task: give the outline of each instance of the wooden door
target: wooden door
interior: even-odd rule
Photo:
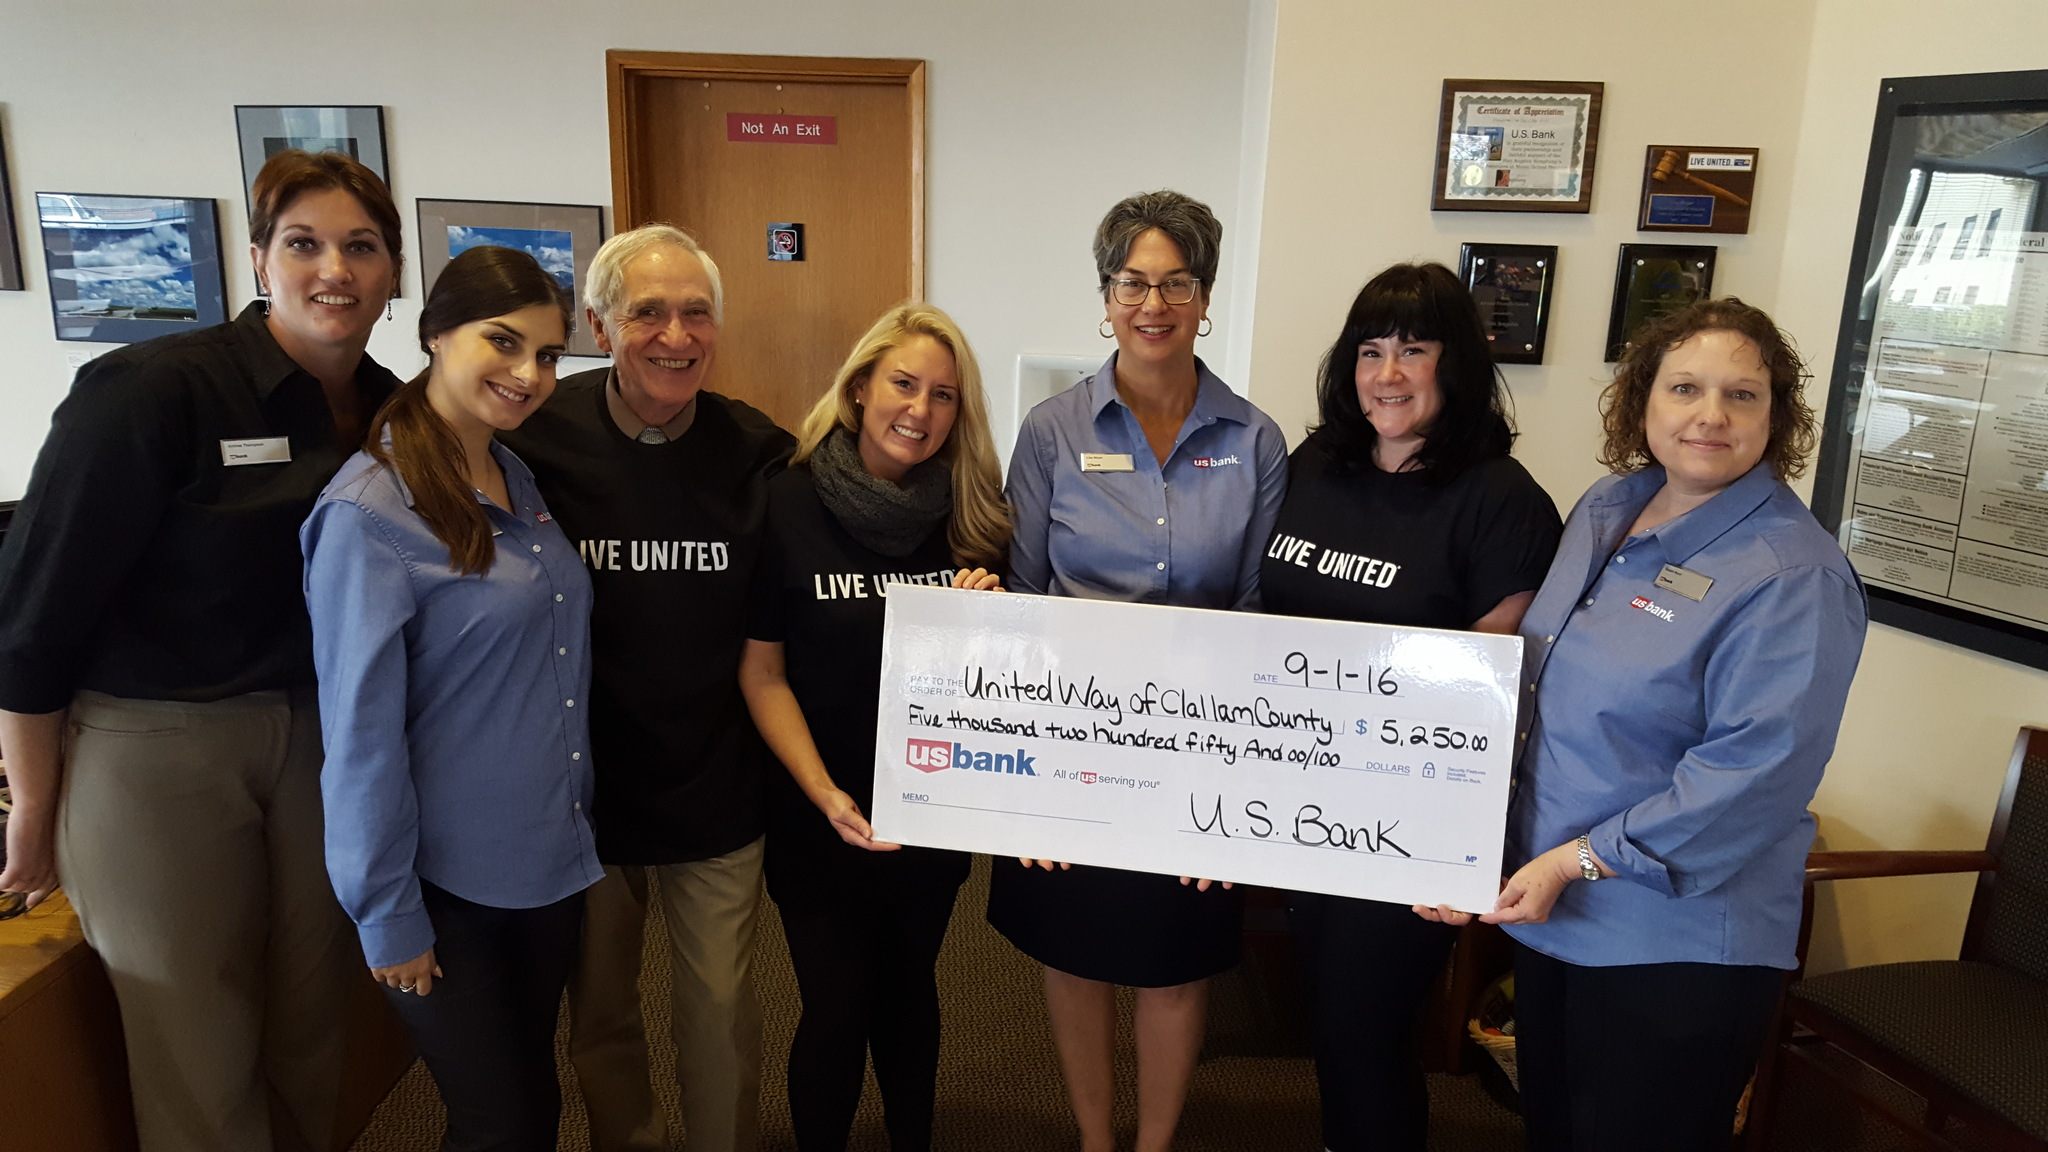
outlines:
[[[923,293],[923,61],[653,53],[615,50],[607,53],[615,215],[621,229],[662,220],[690,230],[717,261],[725,285],[725,318],[708,388],[752,403],[792,431],[830,382],[854,342],[887,307]],[[802,260],[770,259],[770,224],[802,225]]]

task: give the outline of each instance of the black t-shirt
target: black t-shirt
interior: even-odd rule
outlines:
[[[1519,463],[1505,456],[1476,465],[1440,487],[1422,472],[1386,473],[1366,462],[1349,469],[1340,468],[1321,437],[1313,435],[1291,454],[1288,492],[1261,564],[1263,608],[1270,613],[1416,627],[1466,629],[1510,595],[1539,588],[1556,549],[1562,526],[1553,501]]]
[[[600,859],[611,864],[677,863],[722,855],[748,844],[764,832],[762,783],[771,765],[738,691],[737,671],[770,479],[783,468],[794,441],[760,411],[710,391],[699,394],[694,421],[682,435],[667,444],[641,444],[620,430],[605,404],[606,368],[563,379],[550,402],[504,439],[532,468],[546,504],[583,556],[593,581],[591,727],[596,796],[592,813]]]
[[[325,485],[359,446],[356,429],[343,442],[319,382],[289,357],[270,334],[261,308],[252,304],[230,323],[117,349],[83,367],[57,410],[0,554],[0,709],[38,714],[67,707],[78,688],[131,698],[202,701],[314,683],[311,628],[303,593],[298,531]],[[358,417],[365,424],[399,384],[394,376],[365,355],[355,371]]]
[[[822,759],[835,784],[872,816],[881,659],[888,587],[903,583],[949,587],[957,565],[951,554],[943,522],[907,557],[887,557],[855,541],[819,499],[810,468],[798,465],[770,483],[768,526],[748,630],[750,638],[783,643],[787,679]],[[845,844],[779,764],[771,794],[768,881],[780,903],[833,891],[844,882],[863,883],[879,868],[897,876],[959,883],[968,868],[965,854],[908,848],[892,853],[871,853]]]

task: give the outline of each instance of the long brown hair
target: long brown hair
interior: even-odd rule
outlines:
[[[397,473],[411,493],[414,509],[448,550],[452,564],[462,575],[488,572],[494,555],[491,528],[466,473],[463,449],[452,428],[430,405],[426,386],[433,372],[431,341],[458,327],[544,303],[560,310],[566,330],[571,318],[568,299],[554,279],[528,253],[504,247],[480,246],[459,254],[442,270],[422,310],[418,330],[421,351],[429,355],[429,366],[396,390],[371,421],[365,448],[371,456]]]

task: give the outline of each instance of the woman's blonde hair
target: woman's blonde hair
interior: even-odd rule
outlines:
[[[805,463],[835,427],[859,435],[861,418],[858,396],[884,354],[918,335],[929,336],[951,352],[958,380],[960,407],[950,433],[935,455],[948,463],[951,478],[952,508],[947,539],[957,562],[995,569],[1004,563],[1013,526],[1010,511],[1003,497],[987,402],[974,354],[959,326],[944,311],[922,302],[905,302],[886,311],[855,344],[831,386],[803,420],[792,464]]]

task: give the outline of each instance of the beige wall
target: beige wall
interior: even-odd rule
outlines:
[[[2048,675],[1883,626],[1872,627],[1833,766],[1815,803],[1828,848],[1981,847],[2019,724],[2048,725]],[[1824,385],[1832,363],[1878,88],[1885,77],[2040,68],[2048,32],[2048,5],[2036,0],[1974,0],[1936,5],[1910,0],[1822,0],[1817,9],[1804,94],[1796,103],[1801,126],[1775,311],[1785,327],[1798,334]],[[1971,880],[1952,878],[1845,883],[1822,897],[1812,961],[1823,967],[1954,954],[1967,908]]]
[[[605,49],[908,57],[927,59],[927,294],[954,314],[974,343],[992,398],[1003,450],[1015,437],[1011,399],[1018,353],[1105,355],[1088,241],[1101,214],[1121,196],[1171,186],[1209,201],[1234,236],[1247,148],[1241,117],[1263,61],[1248,74],[1248,44],[1263,45],[1266,0],[1191,0],[1134,39],[1112,32],[1090,0],[1004,4],[942,0],[613,0],[580,5],[520,0],[358,0],[341,6],[222,0],[182,8],[148,0],[107,0],[86,12],[58,4],[0,0],[0,131],[5,133],[29,292],[0,294],[0,500],[16,499],[71,375],[68,357],[109,347],[54,340],[40,240],[32,233],[35,190],[210,197],[218,200],[232,309],[252,298],[242,186],[232,110],[235,103],[383,104],[395,192],[410,234],[416,196],[611,204],[604,63]],[[415,268],[391,323],[379,323],[370,353],[407,376],[422,363],[411,335],[420,301]],[[1219,330],[1203,344],[1213,363],[1231,363],[1235,284],[1227,273],[1215,303]],[[718,252],[725,262],[762,256]]]
[[[1584,0],[1507,20],[1477,20],[1467,7],[1412,2],[1365,4],[1307,1],[1280,5],[1250,393],[1294,437],[1314,418],[1313,373],[1359,285],[1389,262],[1420,257],[1455,265],[1461,241],[1555,243],[1562,249],[1546,365],[1505,368],[1524,434],[1516,452],[1565,510],[1599,473],[1596,396],[1609,371],[1600,360],[1618,243],[1675,238],[1634,231],[1643,149],[1652,142],[1761,147],[1752,233],[1721,238],[1716,287],[1774,311],[1816,364],[1815,404],[1824,396],[1880,77],[2038,67],[2048,12],[2041,0],[1969,0],[1937,7],[1911,0],[1736,0],[1715,6]],[[2048,676],[1875,625],[1849,707],[1837,756],[1815,805],[1827,847],[1979,847],[2018,724],[2048,722]],[[1430,172],[1442,80],[1450,76],[1604,81],[1606,88],[1591,215],[1430,212]],[[1813,947],[1816,967],[1955,954],[1969,882],[1952,879],[1847,884],[1823,904]]]

